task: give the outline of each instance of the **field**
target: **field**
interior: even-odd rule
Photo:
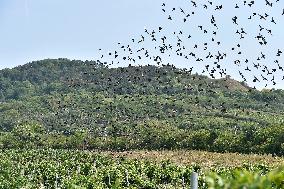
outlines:
[[[194,171],[199,172],[199,188],[244,188],[280,188],[284,188],[284,169],[280,169],[283,158],[266,155],[221,154],[197,151],[142,151],[120,152],[93,152],[89,151],[69,150],[2,150],[0,153],[0,188],[89,188],[176,188],[189,188],[190,184],[190,174]]]
[[[211,169],[222,166],[222,167],[231,168],[241,167],[245,164],[252,165],[258,165],[262,164],[271,167],[271,168],[280,166],[284,163],[284,158],[276,156],[277,157],[272,157],[272,155],[263,155],[249,154],[227,153],[218,153],[202,151],[191,151],[181,150],[171,151],[165,150],[167,151],[138,151],[116,152],[103,152],[103,154],[109,155],[115,158],[126,157],[130,159],[147,160],[151,161],[160,162],[165,160],[169,160],[176,164],[182,165],[186,165],[197,164],[204,169]]]

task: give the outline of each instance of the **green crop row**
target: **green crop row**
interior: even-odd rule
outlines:
[[[100,152],[56,150],[4,150],[0,152],[0,188],[6,189],[21,188],[84,188],[88,189],[125,188],[146,188],[150,189],[161,188],[190,188],[190,177],[192,172],[195,171],[199,173],[199,188],[260,188],[284,188],[284,169],[271,170],[268,165],[244,165],[240,168],[235,168],[217,167],[210,170],[206,169],[197,165],[180,165],[167,161],[158,162],[124,158],[114,158],[100,153]]]

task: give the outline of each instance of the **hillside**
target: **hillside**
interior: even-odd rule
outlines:
[[[162,67],[148,66],[140,67],[108,68],[103,63],[92,61],[82,61],[63,59],[48,59],[30,63],[11,69],[0,70],[0,128],[1,132],[0,143],[3,148],[36,147],[69,148],[109,149],[118,150],[141,149],[192,149],[222,152],[262,153],[283,154],[284,146],[284,90],[258,91],[228,77],[224,79],[215,80],[167,65]]]

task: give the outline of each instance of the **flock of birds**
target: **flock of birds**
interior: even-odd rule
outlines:
[[[234,68],[228,62],[228,56],[233,54],[237,57],[231,62],[239,70],[234,70],[244,82],[252,83],[265,83],[266,88],[268,84],[277,85],[276,74],[280,75],[282,81],[284,81],[284,69],[280,62],[283,50],[276,48],[274,54],[254,51],[256,59],[251,59],[245,55],[242,42],[245,38],[253,36],[254,40],[256,40],[256,44],[260,46],[255,49],[265,47],[272,49],[268,46],[270,37],[273,37],[273,26],[279,24],[281,19],[284,20],[284,9],[278,13],[279,17],[272,16],[267,13],[262,13],[253,9],[256,3],[264,3],[266,7],[273,8],[281,5],[280,0],[268,1],[270,0],[258,1],[239,1],[239,3],[231,3],[233,9],[249,8],[254,12],[248,17],[246,22],[250,21],[257,24],[258,28],[254,36],[248,31],[252,28],[244,28],[240,18],[236,15],[231,18],[231,23],[235,30],[234,36],[226,36],[237,40],[227,52],[222,46],[222,42],[219,38],[221,28],[218,21],[219,12],[226,8],[221,4],[216,4],[212,1],[195,1],[191,0],[186,8],[178,7],[169,7],[166,3],[162,3],[161,8],[162,12],[171,24],[182,24],[191,23],[195,15],[203,10],[209,11],[210,17],[206,20],[210,21],[209,26],[200,22],[197,26],[197,32],[192,34],[185,30],[169,32],[165,26],[160,26],[153,30],[145,29],[138,39],[133,38],[129,44],[118,43],[118,49],[105,54],[99,49],[101,53],[100,58],[110,60],[108,66],[128,61],[130,65],[141,62],[153,62],[159,66],[168,65],[165,61],[174,56],[184,59],[193,63],[188,70],[191,74],[193,68],[200,68],[202,64],[204,68],[200,70],[202,74],[206,74],[212,78],[220,77],[224,77],[228,75],[228,68]],[[195,37],[196,34],[199,42],[188,41]],[[205,42],[199,43],[208,37],[210,40]],[[268,65],[272,58],[274,63]],[[152,49],[146,47],[152,45]]]

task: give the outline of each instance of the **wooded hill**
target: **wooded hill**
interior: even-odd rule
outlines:
[[[245,84],[234,80],[229,77],[216,80],[168,65],[157,67],[150,65],[141,67],[107,68],[104,63],[93,61],[85,61],[62,59],[48,59],[29,63],[12,69],[0,69],[0,144],[2,148],[79,148],[120,150],[141,149],[194,149],[223,152],[262,153],[284,154],[284,90],[271,90],[259,91],[251,88]]]

